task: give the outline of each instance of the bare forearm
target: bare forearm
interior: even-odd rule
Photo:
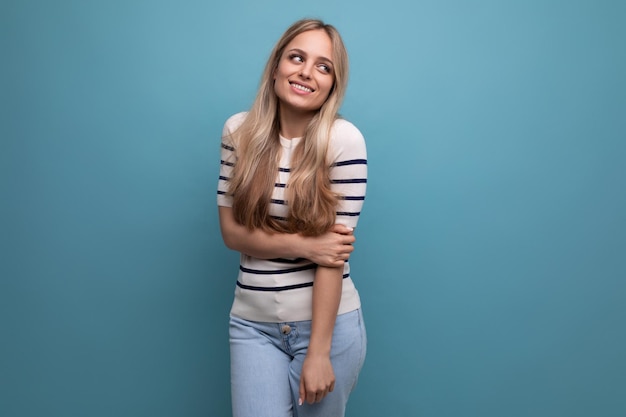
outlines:
[[[300,252],[296,249],[299,247],[298,242],[298,236],[294,234],[285,234],[277,233],[271,234],[258,230],[254,230],[241,239],[235,239],[232,245],[226,245],[232,249],[259,259],[288,258],[295,258],[302,257]]]
[[[318,266],[316,273],[313,287],[312,326],[310,342],[308,352],[309,355],[322,355],[329,356],[332,342],[332,336],[342,292],[342,288],[343,266],[339,267],[326,267]]]
[[[288,233],[269,233],[259,229],[251,230],[236,222],[231,207],[219,207],[219,214],[222,236],[227,247],[245,254],[261,259],[284,258],[306,258],[317,264],[332,267],[342,266],[353,250],[352,244],[355,240],[351,229],[341,225],[336,225],[329,231],[321,235],[314,237]]]
[[[232,213],[232,209],[227,207],[219,207],[220,221],[220,225],[224,241],[227,247],[245,254],[261,259],[267,259],[283,257],[288,258],[292,258],[303,257],[303,239],[300,235],[284,233],[269,233],[259,229],[250,230],[236,222]]]

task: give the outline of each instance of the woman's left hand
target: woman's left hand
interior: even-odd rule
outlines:
[[[321,401],[328,393],[333,391],[335,383],[335,377],[330,358],[326,355],[321,355],[311,356],[307,355],[304,361],[300,378],[299,399],[299,406],[305,401],[310,404]]]

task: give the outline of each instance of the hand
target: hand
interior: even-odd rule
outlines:
[[[319,236],[305,238],[308,244],[308,249],[306,258],[319,265],[330,267],[341,267],[349,257],[351,253],[354,249],[353,244],[356,240],[353,235],[353,229],[340,224],[335,224],[329,231]]]
[[[305,401],[310,404],[321,401],[328,393],[333,391],[335,383],[335,377],[330,358],[326,355],[314,356],[310,357],[307,355],[304,361],[300,378],[299,399],[299,405],[302,405]]]

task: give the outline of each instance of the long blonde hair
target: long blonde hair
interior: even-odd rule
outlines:
[[[318,235],[328,230],[335,222],[337,196],[331,191],[327,155],[331,129],[346,91],[348,74],[348,58],[346,49],[338,32],[334,27],[316,19],[303,19],[290,26],[276,44],[266,64],[256,98],[242,125],[231,135],[236,151],[237,158],[232,176],[229,182],[229,194],[233,196],[233,212],[237,222],[251,229],[259,228],[271,232],[301,233],[305,235]],[[327,33],[332,43],[334,84],[325,102],[311,120],[302,139],[295,150],[291,163],[291,174],[285,190],[285,196],[289,209],[286,221],[278,221],[270,217],[269,208],[277,174],[281,149],[279,137],[279,101],[274,91],[274,75],[285,48],[297,36],[306,31],[322,29]]]

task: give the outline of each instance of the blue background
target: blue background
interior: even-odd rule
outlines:
[[[322,17],[342,31],[352,62],[351,82],[342,114],[360,128],[369,143],[370,181],[352,263],[368,323],[369,356],[348,410],[348,417],[422,416],[427,417],[626,416],[626,47],[626,3],[617,0],[419,1],[159,1],[136,0],[90,1],[4,0],[0,6],[0,185],[1,189],[0,274],[0,411],[1,417],[229,416],[227,320],[237,268],[237,255],[224,247],[219,234],[215,198],[221,128],[227,116],[250,107],[269,49],[290,23],[304,16]]]

